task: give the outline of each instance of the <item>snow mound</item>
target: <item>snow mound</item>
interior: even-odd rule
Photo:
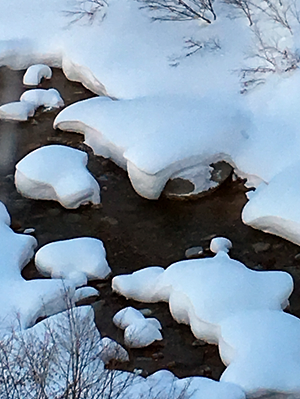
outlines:
[[[222,323],[222,339],[219,346],[222,359],[228,367],[221,376],[221,381],[237,383],[246,391],[248,395],[260,393],[279,393],[300,394],[300,383],[299,379],[300,371],[300,319],[283,312],[262,310],[254,312],[247,312],[232,316]]]
[[[176,378],[169,370],[160,370],[146,378],[146,380],[150,387],[154,399],[164,399],[168,398],[177,399],[189,399],[187,398],[196,399],[246,399],[245,394],[239,386],[232,383],[219,382],[203,377],[191,377],[180,379]]]
[[[116,326],[124,330],[124,340],[126,347],[137,348],[145,347],[153,343],[154,341],[163,339],[161,334],[159,330],[162,328],[160,323],[157,319],[153,318],[145,318],[142,313],[132,307],[128,307],[121,310],[114,316],[113,321]]]
[[[98,184],[86,168],[88,157],[85,152],[62,145],[49,145],[38,149],[30,153],[25,157],[16,165],[15,180],[15,184],[18,191],[26,197],[35,199],[56,200],[63,206],[70,209],[78,208],[80,205],[89,203],[100,204],[100,189]]]
[[[188,260],[177,262],[168,267],[165,271],[149,268],[143,269],[131,275],[114,277],[112,281],[113,290],[123,295],[122,287],[125,286],[124,295],[129,298],[146,302],[151,297],[153,301],[164,301],[168,302],[173,317],[180,323],[189,324],[195,336],[211,343],[218,343],[221,338],[221,323],[234,314],[251,310],[280,310],[286,306],[289,297],[293,289],[293,279],[288,273],[273,271],[252,271],[240,262],[232,259],[224,251],[220,251],[212,258]],[[150,293],[145,282],[144,273],[148,280]]]
[[[78,285],[82,284],[86,284],[88,280],[103,279],[107,277],[111,271],[106,260],[106,252],[102,241],[98,239],[89,237],[78,238],[54,242],[48,244],[39,249],[35,256],[35,263],[37,268],[43,275],[58,278],[71,279],[77,282]]]
[[[59,108],[64,106],[64,102],[59,93],[56,89],[50,88],[52,89],[32,89],[25,92],[21,95],[20,100],[22,102],[26,102],[34,105],[35,109],[41,106],[43,106],[49,109],[55,108]]]
[[[23,121],[27,121],[28,117],[32,117],[33,116],[35,112],[35,108],[36,108],[34,104],[26,102],[16,101],[17,102],[13,102],[5,104],[0,107],[0,119],[7,120]]]
[[[222,237],[217,237],[211,240],[210,249],[213,253],[217,253],[221,251],[228,253],[230,248],[232,248],[232,244],[230,240],[227,239]]]
[[[61,111],[54,121],[54,128],[82,133],[85,135],[85,142],[94,149],[95,154],[110,158],[120,166],[127,170],[134,189],[142,196],[151,199],[158,198],[167,181],[183,174],[185,179],[190,179],[196,187],[192,194],[199,193],[217,185],[211,178],[211,169],[210,164],[223,160],[232,163],[232,159],[238,148],[246,143],[247,130],[250,124],[246,111],[241,111],[238,99],[233,105],[229,96],[223,104],[220,98],[191,98],[183,96],[157,96],[130,100],[114,101],[108,98],[93,98],[73,104]]]
[[[46,65],[42,64],[37,64],[29,67],[23,77],[23,84],[25,85],[32,86],[36,86],[40,83],[43,78],[48,79],[52,78],[52,71],[50,67]]]
[[[127,351],[119,344],[115,341],[107,337],[103,338],[102,338],[101,342],[102,346],[101,355],[101,360],[106,364],[108,364],[111,360],[115,360],[119,362],[125,362],[129,361],[129,356]]]
[[[252,227],[284,238],[300,246],[300,216],[297,205],[300,194],[300,168],[300,162],[297,162],[284,170],[273,178],[268,184],[263,183],[257,188],[255,192],[248,193],[249,201],[245,206],[242,213],[242,219],[244,223]]]

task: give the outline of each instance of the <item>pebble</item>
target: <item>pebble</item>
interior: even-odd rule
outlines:
[[[163,359],[164,358],[164,354],[162,352],[159,352],[152,354],[152,358],[155,360]]]
[[[53,209],[49,209],[48,212],[48,216],[50,216],[54,217],[59,215],[61,211],[59,210],[61,209],[55,208],[51,208]]]
[[[192,344],[192,346],[197,347],[202,347],[207,345],[208,344],[204,341],[200,339],[196,339]]]
[[[152,361],[152,358],[146,357],[137,357],[136,360],[138,362]]]
[[[109,224],[109,225],[113,226],[118,225],[118,220],[112,217],[106,216],[102,218],[101,217],[100,222]]]
[[[196,258],[203,256],[203,251],[204,253],[203,247],[199,246],[195,246],[195,247],[188,248],[185,252],[185,256],[187,259]]]
[[[252,246],[255,252],[258,253],[265,252],[269,250],[271,246],[271,244],[262,242],[259,242],[252,245]]]
[[[140,312],[146,317],[150,316],[153,313],[151,309],[147,308],[143,309],[139,309]]]
[[[31,234],[35,232],[35,228],[26,228],[23,232],[23,234]]]

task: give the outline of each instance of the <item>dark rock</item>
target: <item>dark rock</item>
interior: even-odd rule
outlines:
[[[196,339],[192,344],[192,346],[197,347],[202,347],[208,345],[206,342],[200,339]]]
[[[271,246],[271,244],[262,242],[259,242],[252,245],[252,246],[255,252],[258,253],[265,252],[269,250]]]
[[[211,180],[219,184],[222,184],[232,173],[233,169],[231,165],[224,161],[220,161],[210,165],[212,168],[213,166],[213,170],[211,173]]]
[[[185,256],[187,259],[196,258],[202,257],[204,252],[203,248],[200,246],[197,246],[189,248],[185,251]]]
[[[164,358],[164,354],[162,352],[159,352],[152,354],[152,358],[155,360],[163,359]]]
[[[174,178],[176,179],[169,180],[166,185],[164,189],[164,195],[165,195],[169,198],[171,198],[175,196],[185,195],[194,191],[194,184],[192,183],[188,180],[180,178]]]
[[[295,255],[294,259],[298,262],[300,262],[300,253],[299,253]]]

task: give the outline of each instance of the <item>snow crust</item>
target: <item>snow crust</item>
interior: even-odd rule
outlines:
[[[136,348],[146,347],[154,342],[154,341],[163,339],[161,334],[159,330],[162,328],[160,323],[157,319],[153,318],[145,318],[141,312],[131,307],[128,307],[123,309],[116,313],[113,319],[114,324],[118,327],[125,330],[124,333],[124,342],[127,347]]]
[[[27,155],[16,165],[15,180],[15,184],[18,191],[24,196],[35,199],[56,200],[63,206],[70,209],[78,208],[80,205],[89,203],[100,204],[100,188],[97,182],[88,171],[86,168],[88,157],[85,152],[62,145],[50,145],[36,149]]]
[[[41,64],[37,64],[35,65],[31,65],[26,71],[23,77],[23,84],[25,85],[32,86],[36,86],[40,83],[43,78],[47,79],[51,79],[52,75],[52,71],[50,67],[47,65]]]
[[[35,256],[35,263],[37,268],[43,275],[58,278],[71,279],[82,285],[86,284],[88,280],[104,279],[112,272],[106,260],[106,252],[102,241],[98,239],[89,237],[81,237],[74,239],[53,242],[48,244],[39,249]]]

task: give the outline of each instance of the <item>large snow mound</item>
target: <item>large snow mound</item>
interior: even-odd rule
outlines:
[[[219,252],[212,258],[181,261],[173,264],[165,270],[158,268],[149,267],[129,275],[114,277],[112,281],[112,289],[128,298],[136,300],[156,302],[163,301],[169,302],[170,311],[175,319],[180,323],[189,324],[195,336],[211,343],[218,343],[221,338],[221,323],[234,314],[251,310],[263,310],[267,309],[279,311],[287,305],[287,301],[293,289],[293,279],[288,273],[273,271],[264,272],[251,270],[241,263],[230,258],[227,253],[227,246],[219,245]]]
[[[86,284],[88,280],[99,279],[104,279],[110,274],[111,270],[106,260],[106,252],[101,240],[89,237],[78,238],[54,242],[46,245],[39,249],[35,256],[35,263],[37,268],[43,275],[55,278],[73,279],[78,285],[82,284]]]
[[[199,173],[198,192],[206,190],[215,185],[210,179],[210,164],[222,160],[230,161],[240,146],[245,145],[248,120],[247,116],[242,114],[237,103],[233,105],[228,97],[226,104],[215,98],[188,98],[180,96],[141,98],[134,100],[114,101],[107,98],[93,98],[76,103],[64,109],[56,118],[53,126],[62,130],[78,132],[85,134],[85,142],[94,149],[95,154],[110,158],[119,165],[127,170],[134,188],[141,195],[150,199],[158,198],[168,179],[176,177],[181,171],[191,169],[191,175],[195,175],[195,168]]]
[[[298,208],[296,205],[300,195],[299,187],[300,183],[300,161],[285,169],[277,175],[267,184],[263,183],[253,192],[248,193],[249,201],[244,208],[242,214],[242,219],[244,223],[268,233],[274,234],[300,245],[300,216]]]
[[[78,208],[80,205],[89,203],[100,204],[100,189],[98,184],[86,168],[88,157],[85,152],[62,145],[49,145],[38,149],[30,153],[25,157],[16,165],[15,180],[15,184],[18,191],[26,197],[35,199],[54,200],[58,201],[63,207],[71,209]]]
[[[221,356],[224,362],[228,366],[221,377],[221,381],[237,383],[250,395],[252,394],[276,392],[286,392],[290,394],[300,394],[300,383],[299,379],[300,371],[300,320],[292,315],[283,312],[265,311],[245,312],[227,319],[222,325],[222,339],[219,344]]]

